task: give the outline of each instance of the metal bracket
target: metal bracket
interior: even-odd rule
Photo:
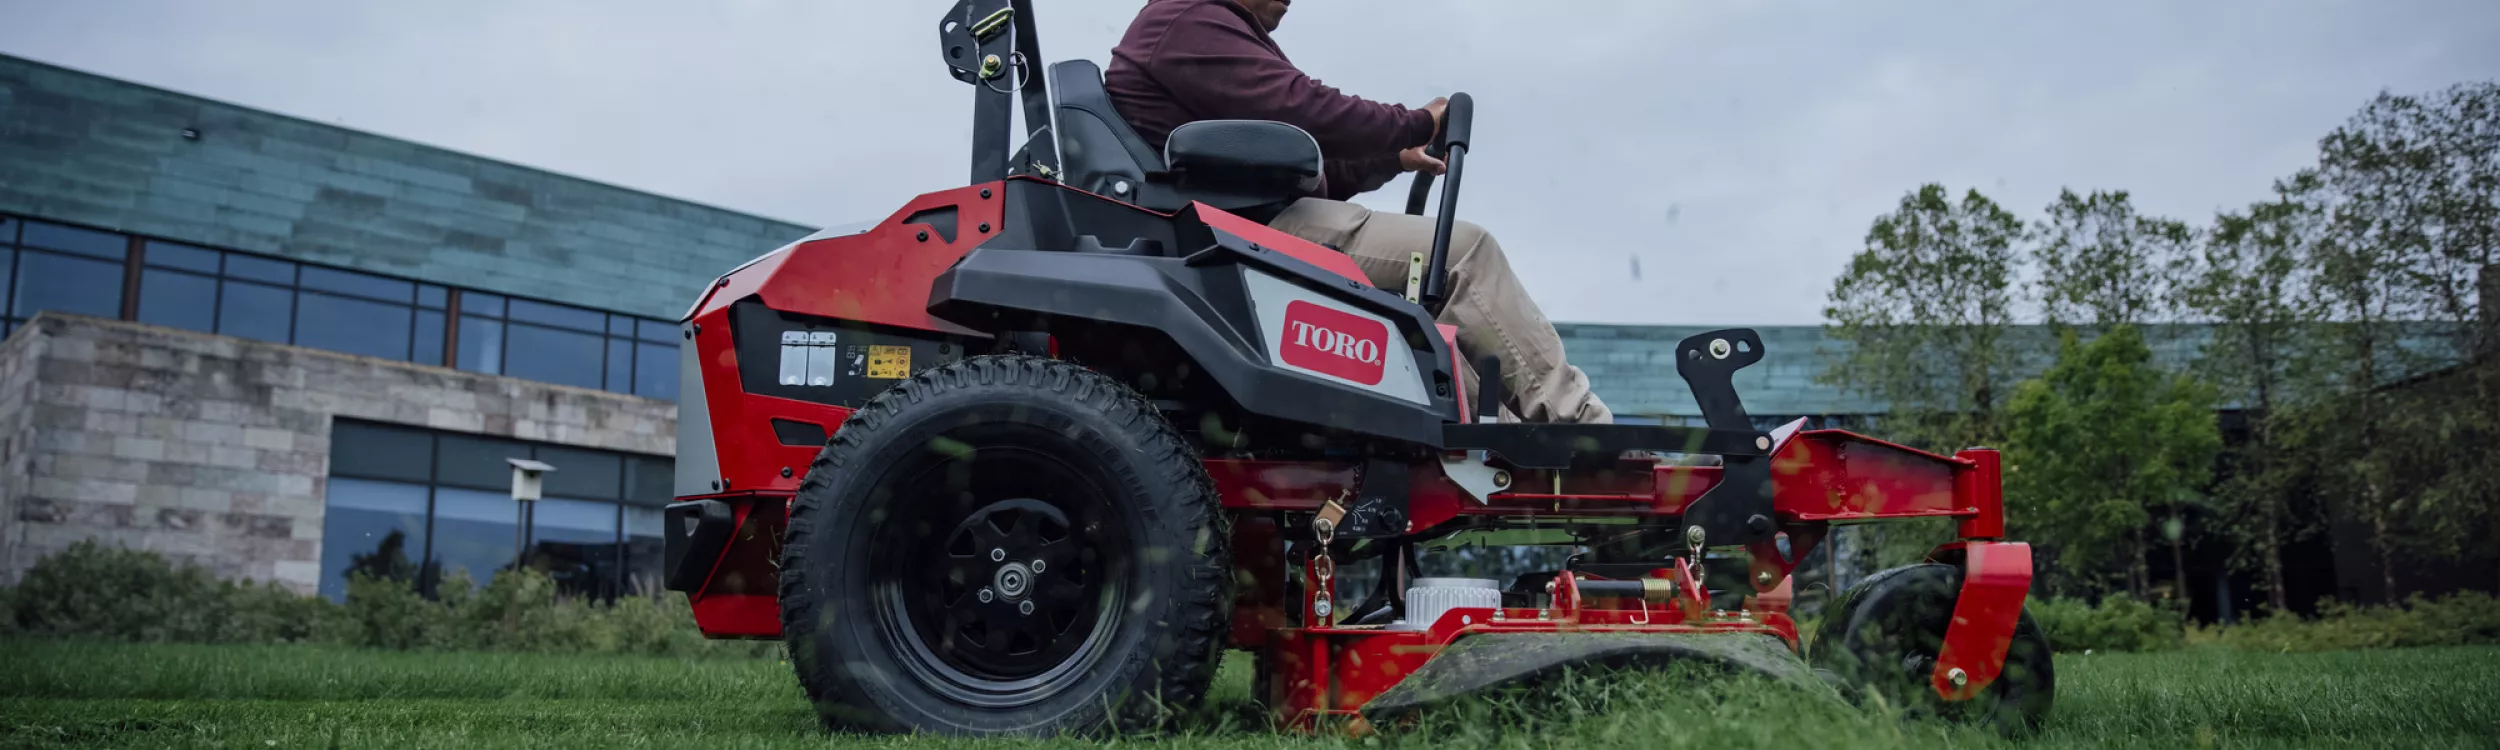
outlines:
[[[1422,252],[1410,253],[1410,258],[1405,295],[1406,300],[1411,303],[1419,302],[1423,284],[1423,274],[1428,264],[1427,257]]]
[[[1442,465],[1445,474],[1458,486],[1481,504],[1489,504],[1489,495],[1510,488],[1511,481],[1510,472],[1487,465],[1488,452],[1481,450],[1466,451],[1463,457],[1444,455]]]
[[[1356,539],[1376,539],[1396,537],[1407,533],[1410,480],[1407,464],[1374,457],[1366,459],[1354,502],[1339,530],[1343,536]]]
[[[1755,450],[1742,454],[1725,454],[1721,481],[1687,507],[1683,517],[1686,533],[1699,546],[1740,546],[1770,539],[1776,534],[1769,455],[1779,440],[1756,431],[1734,388],[1733,375],[1738,370],[1760,361],[1765,352],[1757,331],[1738,328],[1706,332],[1681,340],[1676,349],[1677,371],[1693,394],[1707,426],[1714,432],[1755,432]]]

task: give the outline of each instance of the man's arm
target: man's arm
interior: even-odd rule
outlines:
[[[1323,169],[1324,184],[1322,197],[1332,200],[1347,201],[1360,194],[1378,189],[1403,172],[1397,154],[1357,159],[1326,159]]]
[[[1310,78],[1263,46],[1243,19],[1220,7],[1205,3],[1176,17],[1149,59],[1149,70],[1182,105],[1206,118],[1273,120],[1292,124],[1310,133],[1332,160],[1365,161],[1388,156],[1387,169],[1396,169],[1396,151],[1425,144],[1437,129],[1430,111],[1371,101],[1349,95]],[[1331,193],[1343,189],[1332,184]]]

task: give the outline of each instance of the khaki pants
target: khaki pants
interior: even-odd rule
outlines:
[[[1461,220],[1454,222],[1447,260],[1451,296],[1437,322],[1458,326],[1459,348],[1467,365],[1460,374],[1469,395],[1478,392],[1472,360],[1488,351],[1500,357],[1508,398],[1502,421],[1611,423],[1611,411],[1591,392],[1584,372],[1566,362],[1559,335],[1520,285],[1496,239],[1476,225]],[[1359,204],[1308,198],[1297,201],[1269,224],[1274,228],[1312,242],[1336,246],[1355,260],[1375,287],[1400,292],[1405,289],[1411,253],[1429,253],[1436,228],[1434,217],[1374,212]]]

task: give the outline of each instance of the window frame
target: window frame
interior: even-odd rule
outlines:
[[[510,378],[510,326],[516,323],[595,337],[601,346],[595,390],[628,396],[675,402],[678,394],[652,395],[641,393],[643,346],[682,347],[673,334],[677,321],[500,293],[333,265],[12,213],[0,215],[0,317],[0,335],[4,335],[34,316],[15,316],[17,281],[29,253],[116,264],[121,268],[116,319],[138,323],[148,273],[160,272],[207,280],[212,284],[206,334],[232,336],[223,331],[227,283],[249,283],[287,294],[284,335],[273,343],[299,345],[303,295],[312,294],[405,307],[410,310],[407,333],[408,353],[395,361]],[[24,245],[24,228],[37,225],[120,239],[122,250],[118,260],[90,252]],[[471,316],[499,329],[493,371],[475,370],[462,366],[460,327]],[[409,285],[412,293],[404,300],[304,284],[307,274],[341,274]],[[214,255],[215,271],[200,270],[197,257],[183,263],[153,263],[147,257],[150,246],[165,246]],[[429,311],[442,319],[439,352],[425,346],[424,322]],[[595,330],[539,320],[529,312],[547,312],[551,318],[571,316],[603,323]],[[608,352],[619,346],[625,347],[624,374],[612,372],[619,359]],[[278,266],[285,267],[285,282],[276,281]],[[513,314],[515,304],[525,308],[522,317]]]
[[[365,472],[352,467],[342,472],[340,462],[332,461],[325,477],[418,486],[425,488],[424,543],[416,560],[419,572],[418,590],[427,597],[438,596],[443,573],[435,553],[440,492],[449,490],[477,493],[495,491],[456,481],[447,481],[442,464],[446,441],[470,440],[514,445],[531,460],[550,461],[565,460],[564,453],[615,459],[614,493],[607,497],[575,492],[548,495],[549,499],[603,503],[612,507],[615,580],[601,580],[598,585],[620,595],[633,595],[630,547],[632,536],[627,524],[627,507],[663,509],[665,504],[637,500],[635,473],[655,463],[664,466],[662,473],[673,472],[675,457],[434,429],[381,421],[334,417],[329,447],[333,457],[349,449],[342,443],[356,433],[383,433],[424,440],[423,480],[413,479],[417,472]],[[536,505],[531,505],[513,519],[523,538],[534,544],[538,538],[535,526]],[[324,515],[328,513],[328,497],[323,498]],[[335,572],[325,569],[319,573],[325,578]]]

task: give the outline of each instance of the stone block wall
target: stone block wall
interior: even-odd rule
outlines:
[[[652,399],[110,320],[47,313],[31,321],[0,348],[0,467],[0,582],[15,582],[34,561],[88,537],[198,563],[224,576],[277,581],[307,594],[317,585],[331,425],[340,417],[659,456],[673,455],[676,405]]]

